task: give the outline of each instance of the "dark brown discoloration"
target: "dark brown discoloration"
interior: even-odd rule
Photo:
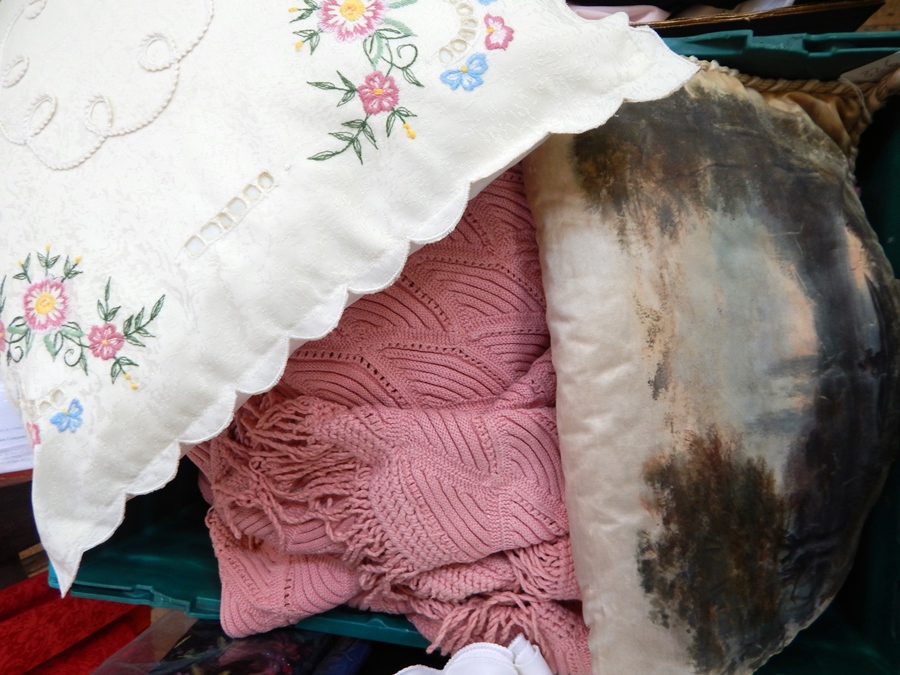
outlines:
[[[780,562],[786,542],[787,524],[787,503],[775,488],[774,472],[762,460],[747,458],[739,448],[723,439],[715,429],[689,440],[684,451],[652,458],[644,464],[643,478],[651,490],[649,504],[663,525],[659,534],[639,533],[638,563],[644,591],[652,595],[656,621],[667,627],[677,623],[688,628],[692,637],[690,655],[699,672],[735,673],[740,667],[757,668],[767,657],[765,646],[784,638],[782,608],[785,591]]]
[[[626,103],[606,125],[578,136],[573,149],[573,161],[585,195],[596,210],[612,209],[623,246],[634,246],[660,235],[676,240],[682,228],[693,226],[697,214],[719,209],[740,210],[753,203],[762,218],[773,216],[783,224],[821,221],[822,212],[842,205],[835,203],[833,175],[819,181],[810,167],[821,163],[826,170],[846,172],[846,162],[835,145],[816,127],[796,116],[772,110],[770,115],[760,116],[748,98],[707,90],[693,83],[666,99],[638,105]],[[804,199],[783,200],[784,194],[802,194],[811,188],[817,191]],[[747,170],[764,172],[766,181],[748,179]],[[768,210],[777,203],[777,213]]]
[[[664,352],[663,359],[657,365],[653,379],[649,383],[652,390],[652,396],[654,400],[658,400],[661,394],[668,386],[671,375],[669,364]]]

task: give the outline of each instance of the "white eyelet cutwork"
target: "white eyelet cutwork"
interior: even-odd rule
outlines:
[[[212,219],[203,225],[198,232],[193,235],[186,241],[184,248],[191,257],[196,258],[203,254],[210,245],[232,229],[246,217],[252,209],[260,203],[277,184],[271,173],[264,171],[259,176],[244,187],[239,194],[232,198],[222,210]]]

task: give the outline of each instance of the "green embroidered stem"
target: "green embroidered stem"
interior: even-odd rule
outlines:
[[[403,126],[407,128],[407,133],[410,133],[406,118],[412,118],[417,116],[405,108],[401,107],[394,107],[391,111],[386,121],[386,134],[389,138],[391,134],[397,119],[400,119]]]
[[[356,134],[351,134],[347,132],[331,132],[330,135],[346,143],[340,150],[321,152],[308,158],[315,161],[323,161],[341,154],[352,147],[360,163],[363,164],[362,149],[360,139],[361,135],[371,142],[374,147],[378,147],[372,130],[368,122],[371,115],[367,115],[363,120],[351,120],[341,125],[356,130]]]
[[[144,320],[145,309],[143,308],[135,315],[129,316],[125,321],[123,325],[123,336],[126,341],[135,346],[146,347],[136,336],[138,335],[142,337],[149,338],[156,337],[145,328],[159,315],[165,300],[165,294],[158,299],[153,307],[148,318]]]
[[[121,306],[117,306],[111,309],[109,307],[110,294],[111,278],[109,278],[105,287],[104,300],[102,303],[98,300],[97,305],[98,313],[101,319],[105,323],[112,323]]]
[[[50,256],[50,249],[49,245],[46,249],[46,255],[42,254],[38,252],[37,256],[40,263],[45,271],[45,276],[49,276],[50,271],[55,265],[59,259],[59,256]]]
[[[126,372],[126,367],[139,367],[139,365],[127,357],[116,357],[112,364],[110,374],[113,385],[121,374],[127,380],[131,380],[131,376]]]
[[[75,258],[74,263],[67,255],[64,265],[64,269],[63,280],[69,280],[83,273],[82,271],[76,270],[81,261],[81,255]]]
[[[314,53],[320,42],[320,31],[309,29],[297,31],[293,33],[302,39],[295,44],[296,51],[301,50],[304,45],[308,43],[310,46],[310,56]]]
[[[22,316],[19,316],[14,318],[10,325],[6,327],[7,335],[7,364],[20,362],[30,352],[33,342],[33,333]],[[21,344],[24,340],[24,349]]]
[[[310,85],[323,90],[335,90],[345,92],[337,107],[344,105],[353,99],[357,95],[357,90],[354,84],[339,71],[336,71],[345,86],[346,87],[340,87],[330,82],[319,81],[306,83]]]
[[[30,264],[31,260],[31,254],[29,253],[24,262],[20,261],[18,264],[22,271],[14,276],[13,278],[19,280],[24,280],[28,282],[28,283],[32,283],[32,280],[30,276],[29,269]]]
[[[293,7],[288,10],[291,12],[299,12],[298,16],[291,20],[291,23],[307,19],[316,11],[320,8],[313,0],[304,0],[305,8],[302,9],[297,7]]]

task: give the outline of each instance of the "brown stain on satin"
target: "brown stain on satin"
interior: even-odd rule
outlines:
[[[654,621],[667,628],[680,625],[691,634],[690,656],[698,672],[734,673],[756,665],[768,655],[767,647],[783,638],[784,628],[780,610],[784,585],[779,565],[786,539],[788,511],[786,501],[776,488],[774,473],[761,458],[748,458],[736,442],[724,439],[716,429],[688,439],[684,450],[649,458],[643,466],[643,479],[650,490],[645,502],[661,524],[655,532],[640,531],[637,552],[638,567],[644,592],[651,597]]]

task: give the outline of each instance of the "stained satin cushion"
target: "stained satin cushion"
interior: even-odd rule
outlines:
[[[606,126],[580,135],[553,137],[526,160],[526,187],[537,223],[554,363],[558,375],[557,412],[573,550],[596,675],[750,674],[819,614],[838,590],[850,566],[860,529],[892,459],[897,417],[898,290],[893,275],[855,193],[848,157],[865,118],[824,97],[814,106],[816,86],[768,83],[766,96],[744,85],[734,72],[712,67],[665,101],[624,107]],[[820,108],[818,126],[800,103]]]

